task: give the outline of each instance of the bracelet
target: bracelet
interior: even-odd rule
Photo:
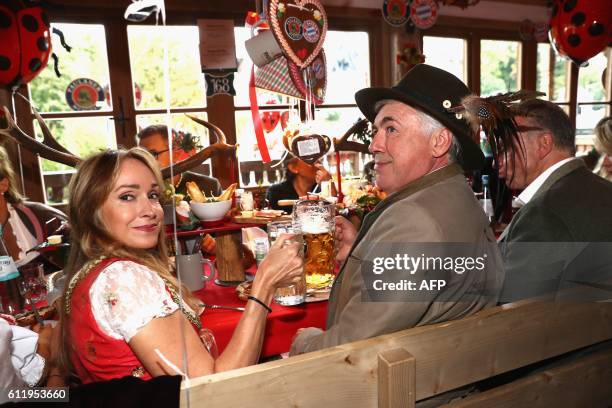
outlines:
[[[266,309],[267,309],[268,313],[272,313],[272,309],[267,305],[259,299],[251,295],[250,294],[247,298],[256,302]]]

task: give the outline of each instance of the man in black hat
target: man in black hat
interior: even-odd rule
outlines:
[[[485,159],[463,117],[448,110],[470,92],[464,84],[450,73],[422,63],[413,69],[393,88],[367,88],[356,93],[356,101],[360,109],[374,125],[370,150],[374,156],[377,186],[389,194],[364,220],[360,230],[356,231],[347,220],[338,216],[336,227],[338,258],[343,264],[330,295],[326,331],[310,328],[301,330],[293,341],[292,354],[302,353],[417,326],[460,318],[496,303],[503,276],[500,254],[486,218],[463,174],[464,170],[477,169]]]

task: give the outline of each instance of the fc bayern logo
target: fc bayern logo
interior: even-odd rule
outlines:
[[[316,43],[319,39],[320,35],[318,25],[312,20],[307,20],[303,22],[303,36],[305,40],[311,43]]]
[[[411,7],[411,18],[415,26],[420,29],[426,29],[430,28],[434,25],[437,20],[438,16],[438,8],[437,4],[435,0],[413,0]]]

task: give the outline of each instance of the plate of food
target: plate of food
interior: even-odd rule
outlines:
[[[186,182],[187,192],[191,199],[189,204],[192,211],[196,217],[205,222],[221,221],[231,208],[232,202],[231,198],[238,184],[235,183],[231,185],[218,197],[213,196],[207,197],[199,188],[195,182]]]

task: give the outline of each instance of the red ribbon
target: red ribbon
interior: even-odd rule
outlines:
[[[254,76],[254,66],[252,66],[249,88],[249,95],[252,119],[258,146],[263,163],[267,163],[271,161],[266,140],[264,136],[263,127],[259,112]]]
[[[341,169],[340,164],[341,162],[340,151],[336,150],[335,155],[336,161],[336,165],[337,187],[337,191],[338,203],[343,203],[343,201],[344,195],[342,191],[341,180],[342,176],[341,175]]]

